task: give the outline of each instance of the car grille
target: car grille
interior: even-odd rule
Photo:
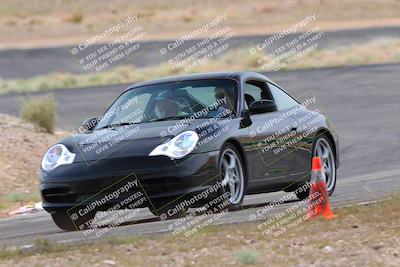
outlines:
[[[76,203],[77,201],[77,196],[76,194],[72,194],[70,193],[68,188],[49,188],[51,189],[46,189],[42,190],[42,195],[44,202],[51,203]]]

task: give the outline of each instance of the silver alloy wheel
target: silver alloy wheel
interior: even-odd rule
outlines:
[[[329,141],[324,138],[320,138],[315,145],[315,148],[313,154],[314,158],[316,156],[321,158],[322,163],[326,181],[328,193],[330,191],[334,188],[336,176],[336,168],[334,155],[330,144]]]
[[[222,185],[228,187],[230,195],[229,199],[230,203],[235,205],[239,203],[243,197],[244,189],[244,174],[242,165],[240,160],[236,152],[232,148],[228,148],[224,150],[221,159],[221,169],[223,176]]]

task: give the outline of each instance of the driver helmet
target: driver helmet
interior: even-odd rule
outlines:
[[[155,99],[155,106],[154,115],[158,118],[163,118],[177,116],[179,112],[179,104],[175,101],[173,99],[173,95],[171,92],[167,91],[163,91],[158,94]]]

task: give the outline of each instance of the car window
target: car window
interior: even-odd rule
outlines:
[[[198,91],[197,88],[190,87],[186,88],[181,89],[184,90],[189,94],[189,95],[193,97],[205,106],[211,105],[216,99],[214,92],[215,88],[216,87],[201,87],[200,91],[199,89]]]
[[[286,93],[284,91],[272,84],[268,83],[268,86],[273,96],[275,102],[277,106],[278,110],[284,110],[292,108],[298,105],[299,105],[299,103]]]
[[[208,118],[220,118],[229,116],[235,114],[237,98],[237,83],[229,79],[206,79],[202,80],[191,80],[147,85],[130,89],[121,95],[106,112],[100,119],[96,129],[101,129],[107,126],[126,123],[144,123],[163,120],[168,120],[181,119],[184,117],[197,119]]]
[[[145,115],[145,109],[148,104],[151,97],[151,93],[141,93],[137,94],[125,94],[120,97],[115,103],[112,108],[108,111],[107,116],[103,119],[108,119],[108,124],[116,124],[120,123],[129,122],[136,123],[142,121]]]
[[[248,107],[252,102],[262,100],[260,99],[265,99],[272,100],[272,98],[264,82],[256,81],[247,81],[244,85],[244,90],[245,106]]]

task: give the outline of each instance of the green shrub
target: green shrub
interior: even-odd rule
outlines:
[[[7,195],[6,200],[9,202],[15,203],[22,202],[36,202],[40,200],[40,197],[38,192],[24,193],[16,192],[12,192]]]
[[[245,265],[249,265],[257,263],[258,253],[250,249],[243,249],[235,254],[235,260],[240,263]]]
[[[19,193],[13,192],[8,195],[7,196],[7,201],[10,202],[21,202],[23,198],[21,194]]]
[[[55,102],[53,96],[46,96],[38,98],[31,100],[25,101],[22,106],[21,115],[23,119],[30,122],[39,127],[45,129],[49,133],[54,133],[55,117]]]

